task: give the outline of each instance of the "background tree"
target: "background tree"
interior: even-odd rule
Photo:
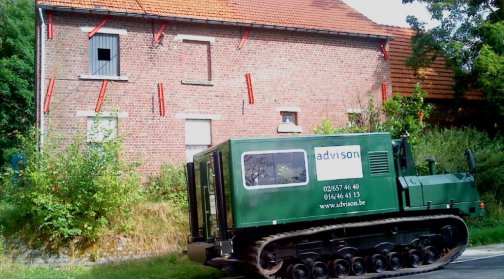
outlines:
[[[406,19],[417,32],[413,39],[413,55],[407,63],[415,69],[426,67],[441,54],[446,58],[448,66],[454,70],[456,82],[456,91],[460,93],[469,88],[480,88],[489,102],[497,109],[501,116],[504,116],[504,60],[503,56],[504,50],[504,0],[403,0],[403,3],[420,2],[426,3],[432,18],[440,22],[440,26],[424,31],[425,24],[418,21],[414,16],[410,16]]]
[[[35,35],[35,12],[34,1],[26,0],[2,0],[0,3],[0,166],[3,165],[18,146],[17,135],[26,133],[33,124],[35,111],[34,96],[34,57]]]

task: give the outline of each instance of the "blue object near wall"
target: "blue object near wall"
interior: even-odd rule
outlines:
[[[15,155],[11,160],[11,166],[14,170],[18,171],[24,168],[26,161],[24,156],[22,155]]]
[[[16,186],[16,184],[22,185],[22,183],[19,183],[19,175],[18,171],[19,171],[25,168],[26,164],[26,158],[22,155],[15,155],[11,160],[11,166],[14,171],[15,169],[15,172],[13,176],[13,182]]]

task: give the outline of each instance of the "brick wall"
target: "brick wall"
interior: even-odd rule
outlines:
[[[128,30],[126,35],[120,35],[120,76],[128,76],[128,81],[113,81],[109,83],[102,111],[127,113],[127,117],[120,117],[118,121],[119,134],[126,136],[126,144],[131,156],[139,156],[144,162],[143,171],[148,174],[155,173],[163,162],[183,162],[185,158],[185,117],[197,114],[212,117],[212,143],[216,144],[230,137],[261,136],[279,135],[277,128],[281,121],[279,107],[298,107],[298,123],[304,134],[310,134],[323,118],[330,118],[341,126],[347,123],[347,109],[360,107],[366,104],[370,94],[380,103],[382,80],[390,84],[390,65],[382,57],[378,41],[368,38],[359,38],[273,30],[253,29],[242,50],[236,49],[245,30],[237,27],[182,23],[170,23],[160,46],[152,47],[152,39],[162,23],[138,18],[122,18],[114,17],[104,27]],[[84,26],[95,27],[103,18],[86,14],[56,13],[54,17],[55,36],[53,40],[43,40],[45,47],[45,88],[40,89],[44,95],[50,77],[56,77],[50,112],[45,115],[46,127],[51,133],[57,131],[68,139],[78,131],[85,133],[87,119],[86,114],[94,111],[102,83],[101,80],[80,80],[79,75],[88,75],[88,34],[80,29]],[[159,111],[157,85],[160,81],[165,84],[166,116],[160,118]],[[245,73],[251,74],[256,104],[249,105]],[[190,41],[177,40],[177,35],[204,36],[213,40],[207,44]],[[210,84],[186,84],[181,81],[193,78],[211,80]]]

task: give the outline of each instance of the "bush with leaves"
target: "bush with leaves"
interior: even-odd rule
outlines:
[[[117,138],[95,145],[89,145],[83,137],[77,136],[64,148],[59,147],[55,140],[48,139],[42,153],[35,142],[39,134],[33,132],[29,138],[20,137],[26,158],[25,165],[18,171],[9,169],[2,182],[2,187],[5,192],[5,200],[17,207],[20,214],[19,224],[23,225],[28,235],[42,242],[46,240],[56,243],[78,237],[86,241],[96,241],[108,224],[112,215],[116,221],[120,215],[127,220],[132,205],[138,202],[141,197],[139,188],[140,180],[136,164],[127,163],[121,159],[122,147],[122,140]]]
[[[315,127],[314,132],[318,134],[358,133],[367,132],[390,132],[393,138],[399,138],[401,135],[408,134],[410,138],[410,143],[415,144],[426,126],[425,120],[428,119],[433,108],[432,105],[424,103],[424,99],[427,95],[426,91],[422,90],[421,85],[416,83],[414,93],[410,96],[404,97],[397,94],[388,100],[383,105],[382,110],[385,117],[385,121],[381,122],[381,113],[374,103],[372,98],[370,98],[368,105],[363,111],[362,120],[361,125],[355,125],[351,118],[349,127],[338,128],[333,125],[332,121],[323,118],[321,125]]]
[[[404,97],[397,94],[383,104],[383,110],[386,117],[383,128],[387,131],[391,133],[392,137],[397,138],[405,134],[409,135],[410,143],[415,144],[426,127],[425,120],[429,118],[433,107],[431,104],[425,104],[424,99],[427,95],[426,91],[422,90],[421,84],[417,83],[411,96]]]
[[[426,159],[432,157],[436,158],[436,172],[441,173],[464,172],[468,170],[468,164],[464,154],[466,149],[470,148],[474,152],[477,162],[477,167],[475,175],[476,180],[479,190],[488,194],[495,195],[500,201],[504,202],[504,138],[500,136],[492,139],[485,133],[471,128],[457,129],[434,129],[426,133],[418,142],[414,149],[416,162],[421,174],[427,174]]]
[[[166,163],[161,166],[160,174],[149,179],[147,191],[149,199],[155,201],[168,201],[174,206],[179,209],[188,209],[188,200],[186,182],[185,170],[183,166],[169,163]]]

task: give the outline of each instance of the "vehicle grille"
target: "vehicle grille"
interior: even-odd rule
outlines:
[[[390,170],[388,160],[388,152],[370,152],[368,153],[370,170],[371,175],[386,175],[390,174]]]

